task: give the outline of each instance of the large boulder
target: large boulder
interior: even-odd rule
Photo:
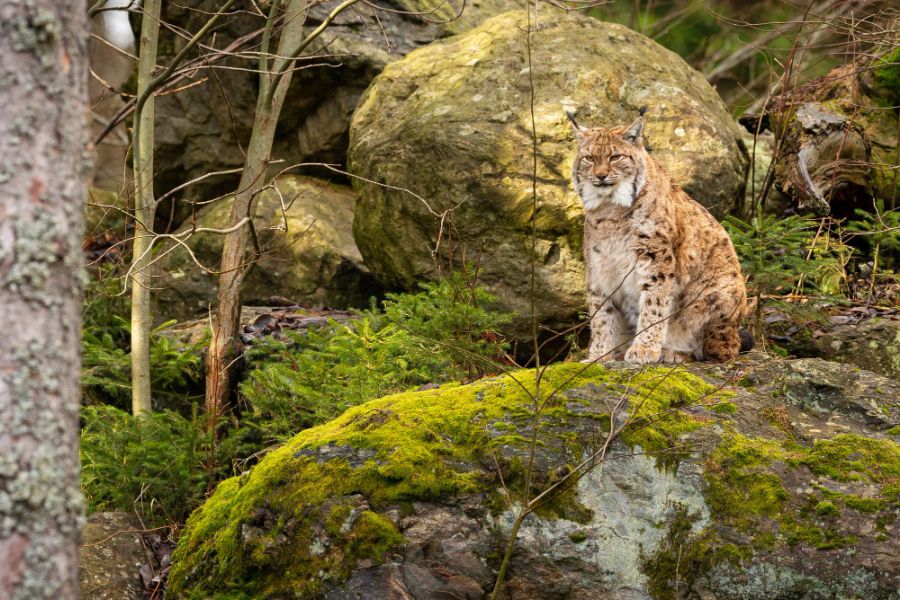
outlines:
[[[418,280],[436,277],[448,256],[480,264],[480,280],[497,296],[501,306],[523,315],[530,314],[531,235],[532,217],[536,228],[536,312],[545,325],[569,324],[586,304],[581,250],[582,210],[568,180],[576,146],[562,106],[577,108],[581,122],[602,127],[631,121],[643,105],[649,107],[644,134],[656,157],[691,195],[718,216],[734,208],[742,199],[747,160],[739,132],[713,88],[678,56],[623,26],[549,10],[541,13],[539,29],[532,35],[533,74],[528,71],[526,57],[526,12],[516,11],[494,17],[472,31],[422,48],[389,65],[368,89],[353,117],[348,162],[359,197],[354,218],[354,234],[363,256],[377,278],[391,286],[413,287]],[[537,213],[532,215],[532,125],[530,82],[534,82],[534,119],[537,132]],[[531,330],[522,321],[514,334]]]
[[[517,5],[511,0],[441,1],[386,0],[377,4],[385,9],[376,11],[373,4],[360,2],[337,17],[306,53],[315,59],[301,63],[305,67],[295,72],[282,110],[272,156],[293,163],[316,161],[343,164],[345,160],[350,117],[362,92],[385,65],[419,46],[473,26],[487,17]],[[242,165],[253,122],[258,85],[255,56],[233,57],[215,62],[216,70],[203,71],[180,83],[180,92],[158,97],[155,164],[158,191],[163,192],[192,178]],[[216,29],[215,46],[223,49],[240,38],[261,31],[264,21],[255,2],[240,1]],[[188,31],[197,31],[222,2],[210,0],[190,0],[166,4],[166,20]],[[187,189],[185,195],[196,198],[232,191],[238,176],[231,174],[205,179]],[[309,31],[318,26],[340,0],[311,3],[308,13]],[[183,39],[164,31],[161,46],[162,61],[182,47]],[[257,50],[258,34],[244,49]],[[461,17],[453,18],[463,6]]]
[[[358,406],[332,422],[304,431],[263,458],[250,472],[228,480],[189,519],[173,558],[168,590],[174,598],[220,597],[238,589],[246,597],[293,598],[480,599],[491,589],[525,482],[531,481],[530,497],[560,481],[558,491],[521,524],[502,599],[685,598],[758,600],[895,598],[900,580],[897,511],[900,506],[900,383],[860,370],[816,359],[784,360],[756,354],[724,366],[693,363],[682,369],[564,364],[549,367],[542,380],[544,406],[532,455],[533,409],[534,371],[520,371],[467,384],[393,395]],[[625,431],[609,448],[605,462],[567,480],[568,474],[604,446],[612,422]],[[534,473],[525,477],[533,456]]]
[[[351,231],[354,196],[349,188],[308,177],[284,176],[273,182],[278,190],[266,189],[253,202],[253,220],[262,255],[245,280],[242,292],[245,305],[268,305],[274,296],[301,304],[341,307],[365,307],[370,297],[382,291],[369,274],[355,245]],[[207,270],[217,271],[220,265],[224,236],[216,233],[196,233],[186,239],[196,261],[184,249],[173,244],[166,247],[158,268],[161,272],[157,297],[162,317],[181,320],[206,315],[217,294],[218,277]],[[186,224],[181,231],[190,231],[192,227],[220,229],[227,227],[231,203],[226,199],[208,205],[197,212],[192,224]]]

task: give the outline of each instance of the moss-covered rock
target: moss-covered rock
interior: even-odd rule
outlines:
[[[612,420],[633,419],[622,439],[611,446],[606,462],[561,491],[522,524],[506,587],[507,598],[595,598],[598,588],[617,598],[890,598],[900,579],[895,517],[900,505],[900,445],[896,436],[900,384],[864,371],[816,360],[784,361],[756,355],[726,367],[699,364],[677,369],[566,364],[549,367],[541,380],[543,406],[537,431],[531,495],[559,480],[603,444]],[[384,598],[481,597],[492,584],[516,501],[523,494],[534,426],[535,371],[517,371],[504,376],[382,398],[354,408],[328,424],[302,432],[242,476],[225,481],[189,521],[175,553],[169,592],[179,598]],[[822,369],[836,372],[846,402],[828,413],[811,404]],[[811,377],[799,383],[798,372]]]
[[[273,183],[279,190],[267,189],[253,201],[253,216],[256,233],[262,255],[245,280],[242,293],[245,304],[269,306],[271,296],[285,297],[299,303],[339,307],[366,306],[370,296],[379,294],[380,288],[370,276],[352,238],[351,225],[354,196],[348,188],[308,177],[284,176]],[[170,245],[159,266],[161,273],[158,298],[159,310],[165,318],[187,319],[206,314],[211,303],[215,302],[218,277],[200,268],[184,249]],[[220,263],[224,236],[216,233],[196,233],[186,240],[197,261],[216,272]],[[181,231],[190,231],[192,226],[221,229],[227,227],[231,206],[230,199],[224,199],[198,210],[194,225],[185,225]]]
[[[529,316],[532,215],[537,234],[537,314],[545,323],[570,323],[585,304],[581,245],[582,209],[568,179],[576,145],[562,108],[576,108],[581,122],[604,127],[633,120],[641,106],[649,107],[645,135],[656,157],[688,192],[719,216],[735,207],[742,198],[747,161],[738,130],[715,91],[678,56],[623,26],[550,10],[540,14],[540,27],[532,36],[533,74],[526,67],[526,12],[510,12],[490,19],[474,30],[424,47],[389,65],[367,90],[352,120],[348,161],[350,171],[366,179],[353,180],[359,195],[354,221],[354,235],[366,261],[377,278],[390,285],[412,287],[423,278],[435,278],[448,257],[480,264],[480,280],[497,296],[502,307]],[[530,83],[534,84],[534,117],[537,134],[537,210],[532,214],[532,125]],[[529,328],[521,321],[518,334]]]

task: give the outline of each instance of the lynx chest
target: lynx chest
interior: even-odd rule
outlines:
[[[608,298],[633,326],[638,319],[641,288],[637,270],[637,257],[634,244],[634,233],[627,221],[616,219],[588,218],[585,223],[585,255],[588,289],[590,294],[598,296],[602,299]]]

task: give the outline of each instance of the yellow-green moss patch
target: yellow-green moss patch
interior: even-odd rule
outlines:
[[[393,523],[383,515],[386,508],[408,506],[413,500],[445,500],[472,492],[496,494],[497,482],[490,466],[498,455],[506,483],[514,490],[521,485],[522,459],[536,421],[540,448],[565,468],[580,460],[610,423],[598,398],[626,397],[633,424],[623,441],[652,453],[669,449],[682,436],[704,423],[679,407],[710,401],[716,389],[684,370],[663,368],[611,371],[599,366],[560,364],[547,369],[540,381],[541,417],[534,419],[535,371],[527,370],[466,385],[450,384],[432,390],[395,394],[355,407],[329,423],[302,432],[261,460],[251,472],[221,483],[211,498],[191,516],[177,549],[169,586],[172,594],[211,594],[238,588],[253,595],[303,597],[319,593],[327,582],[342,581],[359,560],[381,561],[404,542]],[[572,494],[562,492],[549,513],[577,519],[580,507]],[[542,474],[532,479],[543,485],[555,475]]]
[[[735,434],[727,437],[709,458],[705,475],[708,485],[706,497],[715,519],[751,534],[757,547],[769,547],[778,541],[791,545],[802,543],[821,549],[839,547],[852,542],[854,537],[839,533],[840,503],[850,510],[875,513],[885,509],[895,502],[894,489],[900,477],[900,445],[890,440],[845,434],[817,441],[810,447],[804,447],[791,440],[778,441]],[[864,497],[834,491],[822,484],[811,486],[804,499],[798,496],[790,506],[792,496],[785,487],[785,480],[791,472],[806,467],[815,476],[837,482],[858,482],[881,485],[879,497]],[[766,527],[763,519],[767,519],[772,527]]]
[[[885,485],[900,482],[900,444],[889,439],[880,439],[848,434],[842,434],[830,439],[816,441],[803,460],[813,473],[838,481],[865,481]]]

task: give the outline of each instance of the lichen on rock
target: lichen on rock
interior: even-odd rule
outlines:
[[[889,598],[900,572],[893,544],[900,477],[900,448],[895,433],[900,384],[850,367],[813,360],[782,361],[756,354],[727,367],[699,364],[681,368],[640,369],[615,363],[603,367],[568,364],[549,366],[540,384],[544,394],[557,390],[542,412],[534,458],[533,494],[560,478],[601,443],[609,429],[611,406],[625,396],[634,423],[601,464],[523,522],[505,589],[511,598],[594,598],[597,588],[619,598],[675,598],[672,589],[709,598],[790,598],[807,592],[811,598],[854,598],[859,590],[870,589],[867,598]],[[515,371],[503,376],[393,395],[355,407],[336,420],[300,433],[247,473],[225,481],[189,521],[176,552],[169,588],[174,597],[375,598],[397,589],[402,597],[478,597],[491,587],[514,510],[502,490],[505,485],[514,500],[521,497],[533,423],[534,371]],[[813,398],[818,368],[833,371],[845,400],[828,414],[790,397]]]

